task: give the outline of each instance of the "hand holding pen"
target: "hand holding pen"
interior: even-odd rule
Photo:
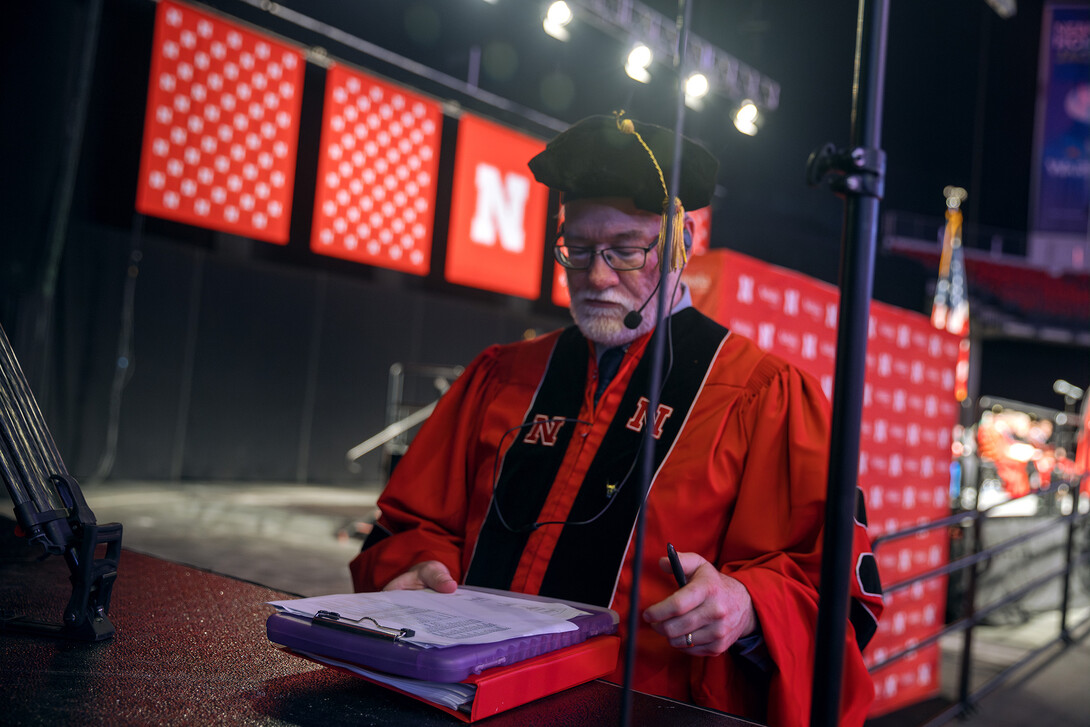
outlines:
[[[684,587],[687,583],[687,579],[675,548],[672,543],[667,543],[667,554],[673,574],[679,588]],[[687,648],[693,647],[692,633],[685,633],[685,644]]]
[[[682,567],[676,550],[672,543],[667,543],[667,554],[673,574],[679,588],[685,586],[687,582],[686,576]]]
[[[663,600],[646,608],[642,617],[654,630],[667,638],[673,647],[689,651],[692,656],[716,656],[722,654],[741,637],[754,632],[757,627],[757,619],[750,596],[741,582],[721,572],[698,553],[688,552],[679,555],[671,544],[667,544],[667,558],[659,560],[665,571],[668,565],[679,589]],[[686,572],[683,561],[689,566]]]

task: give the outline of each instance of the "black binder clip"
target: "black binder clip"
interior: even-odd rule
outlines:
[[[326,610],[319,610],[312,619],[313,624],[355,633],[361,633],[371,636],[397,642],[414,637],[416,632],[412,629],[389,627],[381,624],[373,618],[366,616],[356,619],[343,617],[337,612]],[[374,626],[363,623],[369,622]]]

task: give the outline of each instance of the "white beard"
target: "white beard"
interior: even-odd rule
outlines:
[[[633,308],[628,307],[628,301],[614,300],[611,295],[607,299],[623,304],[624,309],[620,311],[604,311],[588,310],[577,300],[572,301],[570,309],[573,320],[587,339],[602,346],[613,347],[628,344],[653,329],[655,323],[654,308],[657,304],[654,297],[643,310],[641,324],[635,329],[630,329],[625,326],[623,320],[628,311],[638,308],[642,301]],[[653,313],[648,315],[648,309]]]

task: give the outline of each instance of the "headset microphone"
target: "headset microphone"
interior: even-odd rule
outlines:
[[[643,321],[642,314],[643,309],[648,305],[650,301],[654,296],[659,287],[661,281],[657,281],[655,286],[652,291],[642,305],[638,309],[629,311],[622,320],[625,327],[631,330],[637,330]]]
[[[643,323],[642,313],[643,309],[648,305],[658,289],[661,282],[661,276],[656,283],[655,287],[641,306],[637,309],[628,312],[623,319],[623,325],[630,330],[636,330]],[[684,244],[687,252],[691,249],[692,243],[691,235],[687,229],[684,232]]]

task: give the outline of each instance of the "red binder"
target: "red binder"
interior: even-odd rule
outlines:
[[[298,653],[289,648],[282,648],[287,652],[353,675],[423,702],[450,714],[465,722],[472,722],[530,702],[609,674],[616,668],[619,652],[620,638],[616,636],[597,636],[583,642],[510,665],[492,668],[466,678],[462,683],[476,685],[475,696],[465,711],[450,708],[352,671],[349,664]]]

